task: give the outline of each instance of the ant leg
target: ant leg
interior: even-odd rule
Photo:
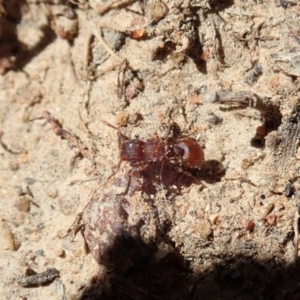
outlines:
[[[115,171],[110,175],[108,177],[103,185],[103,186],[107,186],[108,182],[117,174],[120,168],[122,161],[123,160],[120,160],[116,168],[116,171]]]
[[[84,226],[85,225],[82,220],[82,216],[83,212],[82,212],[78,214],[70,227],[64,233],[60,233],[58,234],[59,238],[63,238],[69,235],[71,235],[71,240],[72,242],[75,238],[77,234]]]
[[[181,131],[179,125],[176,123],[174,122],[168,125],[164,135],[162,138],[165,140],[172,138],[177,138],[181,135]]]
[[[134,189],[130,190],[132,182],[132,177],[135,181],[138,177],[141,177],[141,175],[140,171],[144,168],[145,168],[145,166],[144,164],[139,166],[133,167],[133,169],[128,172],[128,180],[125,191],[120,194],[121,195],[127,195],[128,193],[130,194],[137,190],[142,189],[142,186],[139,186],[137,182],[133,182],[133,188]]]
[[[193,181],[190,183],[193,183],[197,185],[201,185],[200,184],[204,187],[206,187],[201,180],[200,180],[188,171],[185,170],[181,172],[181,176],[178,177],[178,178],[177,186],[179,194],[181,191],[181,186],[182,186],[185,184],[183,183],[184,177],[187,177]]]
[[[164,160],[163,160],[161,165],[160,172],[160,183],[161,191],[163,194],[164,200],[167,202],[166,194],[163,187],[162,173],[164,164]]]
[[[120,194],[122,196],[123,196],[127,195],[129,190],[132,176],[132,173],[131,175],[132,172],[128,172],[131,173],[127,175],[129,176],[125,191]]]
[[[128,137],[123,134],[118,128],[104,120],[101,120],[103,124],[114,129],[118,131],[118,141],[119,147],[120,157],[122,157],[121,155],[121,147],[124,140],[128,140]],[[116,175],[120,168],[122,162],[122,158],[119,161],[115,171],[108,177],[104,185],[105,187],[109,181]]]
[[[55,134],[63,139],[65,139],[74,147],[78,149],[82,156],[92,161],[93,161],[94,157],[88,149],[78,137],[70,132],[62,128],[62,126],[56,119],[52,117],[50,113],[46,111],[45,113],[44,111],[44,117],[51,126]]]

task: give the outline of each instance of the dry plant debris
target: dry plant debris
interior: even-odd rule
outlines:
[[[59,272],[54,268],[51,268],[41,273],[25,277],[19,280],[19,284],[23,287],[27,287],[31,286],[44,284],[48,283],[52,281],[59,276]]]

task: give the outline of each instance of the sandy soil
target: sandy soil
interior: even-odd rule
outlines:
[[[0,86],[0,130],[2,134],[0,150],[0,209],[1,213],[0,236],[0,289],[2,299],[300,299],[298,259],[299,154],[298,150],[300,114],[298,110],[300,65],[299,38],[300,7],[297,1],[195,1],[191,0],[111,1],[11,1],[0,5]],[[206,161],[200,170],[193,173],[198,183],[180,184],[180,194],[166,193],[172,188],[158,184],[156,192],[150,195],[141,192],[126,195],[126,223],[119,212],[114,215],[124,226],[123,240],[109,244],[111,257],[108,262],[100,256],[97,262],[87,248],[83,235],[79,231],[74,239],[67,231],[92,198],[95,203],[89,215],[84,214],[85,230],[91,227],[93,218],[104,219],[100,207],[105,200],[114,208],[120,199],[119,195],[126,187],[120,182],[130,174],[132,167],[125,161],[111,182],[106,180],[114,171],[119,160],[118,134],[116,130],[104,124],[103,120],[115,125],[128,137],[145,140],[157,136],[164,136],[166,128],[174,121],[179,125],[183,134],[195,138],[204,149]],[[31,274],[45,272],[49,267],[59,270],[59,277],[44,284],[22,287],[19,282]],[[49,120],[45,119],[45,110],[72,135],[72,139],[63,139],[55,133]],[[93,231],[95,247],[105,245],[97,229]],[[114,225],[114,219],[109,219],[99,231]],[[138,231],[135,226],[142,220]]]

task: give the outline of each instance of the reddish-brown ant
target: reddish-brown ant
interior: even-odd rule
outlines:
[[[137,138],[133,139],[130,139],[122,133],[118,128],[107,122],[103,121],[104,124],[117,130],[120,138],[120,162],[127,161],[134,165],[151,162],[167,160],[174,161],[174,164],[178,164],[188,168],[200,168],[204,161],[204,152],[201,146],[193,139],[185,137],[186,138],[176,138],[175,131],[178,136],[179,128],[176,122],[172,124],[168,132],[173,131],[173,136],[165,138],[156,137],[143,141]]]
[[[119,134],[120,154],[120,160],[115,171],[108,179],[108,181],[117,173],[122,162],[125,161],[129,162],[132,167],[134,167],[133,172],[135,175],[140,170],[145,170],[151,163],[151,170],[145,171],[148,173],[143,177],[150,181],[157,181],[157,170],[160,169],[160,183],[166,182],[162,176],[164,170],[167,174],[172,169],[171,173],[178,172],[180,170],[188,174],[187,170],[192,169],[199,169],[202,165],[204,161],[204,152],[202,148],[194,139],[187,137],[180,137],[180,131],[179,126],[175,123],[171,124],[166,137],[156,137],[148,139],[144,141],[138,138],[131,139],[126,136],[116,127],[105,121],[103,121],[104,124],[117,130]],[[170,173],[166,176],[170,177]],[[170,168],[171,165],[174,168]]]

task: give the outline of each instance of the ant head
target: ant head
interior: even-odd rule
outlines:
[[[181,159],[183,165],[187,167],[188,168],[200,168],[202,165],[204,161],[204,152],[202,148],[195,140],[187,138],[179,140],[173,146],[175,156]]]

